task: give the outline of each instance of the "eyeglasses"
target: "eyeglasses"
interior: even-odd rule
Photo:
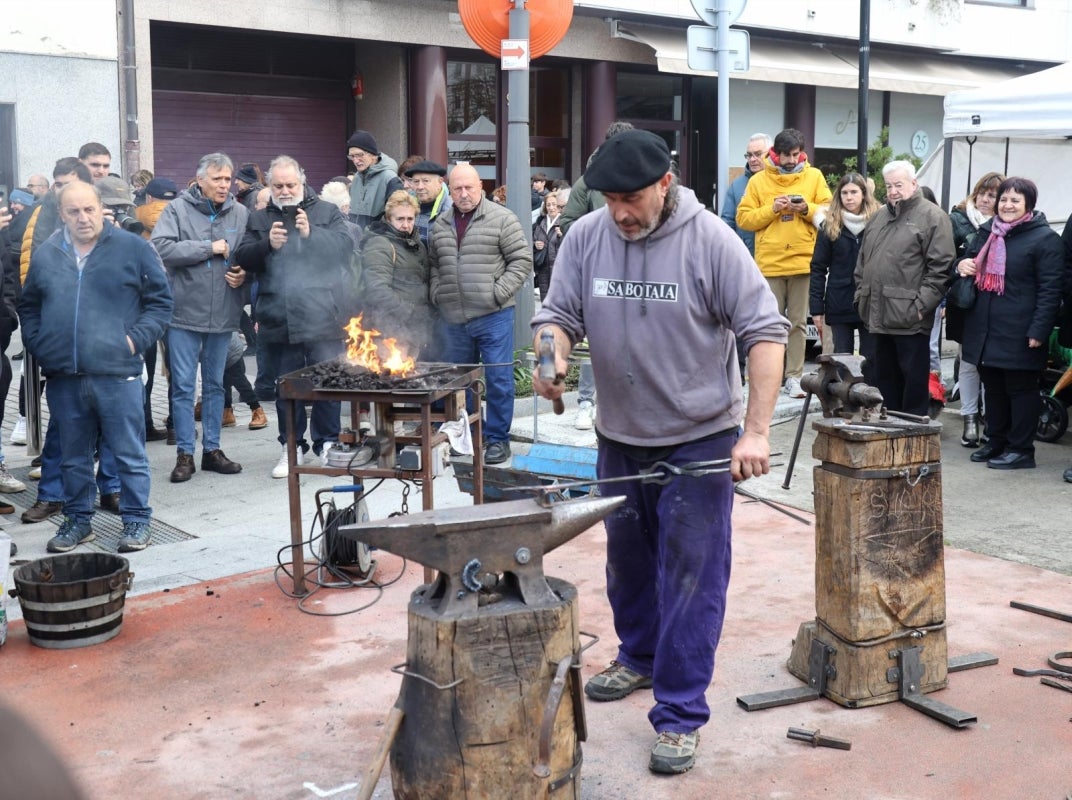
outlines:
[[[351,160],[367,157],[370,155],[363,151],[354,151],[347,154]]]
[[[763,152],[747,152],[743,155],[746,160],[755,158],[757,159],[761,158],[766,154]]]

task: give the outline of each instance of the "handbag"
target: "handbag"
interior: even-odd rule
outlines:
[[[975,282],[975,276],[960,276],[955,279],[950,288],[947,295],[947,303],[962,310],[969,310],[974,306],[977,296],[978,291]]]

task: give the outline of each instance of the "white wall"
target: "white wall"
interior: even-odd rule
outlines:
[[[870,0],[871,42],[878,44],[893,44],[975,56],[1006,59],[1063,62],[1072,60],[1072,4],[1067,0],[1032,0],[1030,8],[969,3],[964,0]],[[786,32],[812,34],[818,37],[833,37],[852,41],[858,39],[860,0],[748,0],[735,25],[759,32]],[[694,24],[701,24],[689,0],[574,0],[578,8],[596,9],[608,16],[624,12],[689,21]],[[744,0],[730,0],[730,8],[740,6]]]
[[[857,150],[858,94],[855,90],[826,87],[816,87],[815,143],[808,146],[812,149],[817,148],[832,148]],[[866,140],[869,144],[876,138],[881,127],[882,107],[882,92],[868,92],[868,131]]]
[[[10,77],[0,83],[0,103],[15,103],[17,183],[24,186],[29,175],[39,172],[50,178],[55,161],[62,157],[76,155],[80,146],[88,141],[100,141],[112,152],[113,167],[117,172],[121,165],[117,65],[115,61],[83,58],[18,54],[0,52],[0,73]]]
[[[0,51],[63,56],[80,56],[116,60],[118,55],[116,0],[30,0],[26,2],[3,0],[2,23],[0,30]]]
[[[0,103],[15,104],[17,182],[24,185],[29,175],[38,171],[50,177],[56,159],[76,155],[79,147],[87,141],[100,141],[111,150],[116,168],[121,164],[119,113],[117,20],[115,0],[33,0],[21,3],[4,1],[0,34],[0,73],[6,77],[0,84]]]
[[[911,153],[913,135],[917,130],[926,132],[929,143],[927,152],[920,156],[923,160],[940,144],[942,135],[943,98],[939,97],[893,93],[891,100],[889,142],[894,154]]]
[[[785,90],[783,84],[777,83],[730,79],[729,161],[731,166],[744,166],[743,154],[750,135],[759,132],[767,133],[773,138],[784,126],[784,102]]]

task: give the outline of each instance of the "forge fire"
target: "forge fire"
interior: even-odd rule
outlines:
[[[387,377],[407,377],[414,372],[416,363],[414,358],[407,356],[405,350],[399,347],[396,338],[386,338],[376,329],[364,329],[361,325],[363,314],[351,319],[344,329],[348,334],[347,359],[353,365],[363,367],[370,372]]]

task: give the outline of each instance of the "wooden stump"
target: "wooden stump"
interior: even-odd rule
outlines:
[[[540,759],[540,733],[545,707],[558,664],[579,651],[577,592],[570,583],[547,578],[561,602],[550,608],[532,608],[510,598],[480,608],[475,615],[443,620],[415,594],[410,604],[407,671],[421,676],[443,688],[409,675],[403,682],[400,703],[406,715],[391,751],[391,768],[395,797],[407,800],[484,800],[551,798],[555,800],[579,799],[580,743],[573,695],[579,696],[579,671],[570,668],[550,736],[549,778],[536,775]]]
[[[843,706],[860,707],[899,700],[898,685],[887,679],[887,669],[898,665],[891,651],[922,645],[921,661],[925,670],[921,692],[932,692],[947,686],[944,555],[940,462],[940,437],[935,425],[916,424],[882,431],[854,429],[829,418],[813,424],[818,433],[812,454],[823,463],[813,471],[816,518],[816,620],[802,623],[788,664],[791,673],[808,682],[811,642],[817,638],[834,648],[835,675],[827,680],[826,695]]]
[[[858,708],[899,701],[898,684],[887,679],[887,670],[898,665],[896,657],[889,655],[895,650],[922,646],[920,658],[924,668],[924,676],[920,689],[924,694],[946,688],[948,671],[946,630],[942,628],[927,634],[921,640],[907,633],[874,645],[862,645],[843,640],[819,621],[801,623],[788,664],[789,672],[807,683],[809,679],[809,657],[812,641],[817,638],[836,649],[831,663],[836,669],[836,673],[827,679],[825,696],[847,708]]]
[[[824,463],[814,470],[816,521],[816,612],[819,619],[845,641],[858,643],[898,634],[906,629],[938,625],[945,621],[945,590],[941,475],[937,469],[919,479],[920,467],[939,462],[939,435],[920,425],[894,435],[851,432],[831,427],[825,419],[815,425],[820,432],[812,453]]]

